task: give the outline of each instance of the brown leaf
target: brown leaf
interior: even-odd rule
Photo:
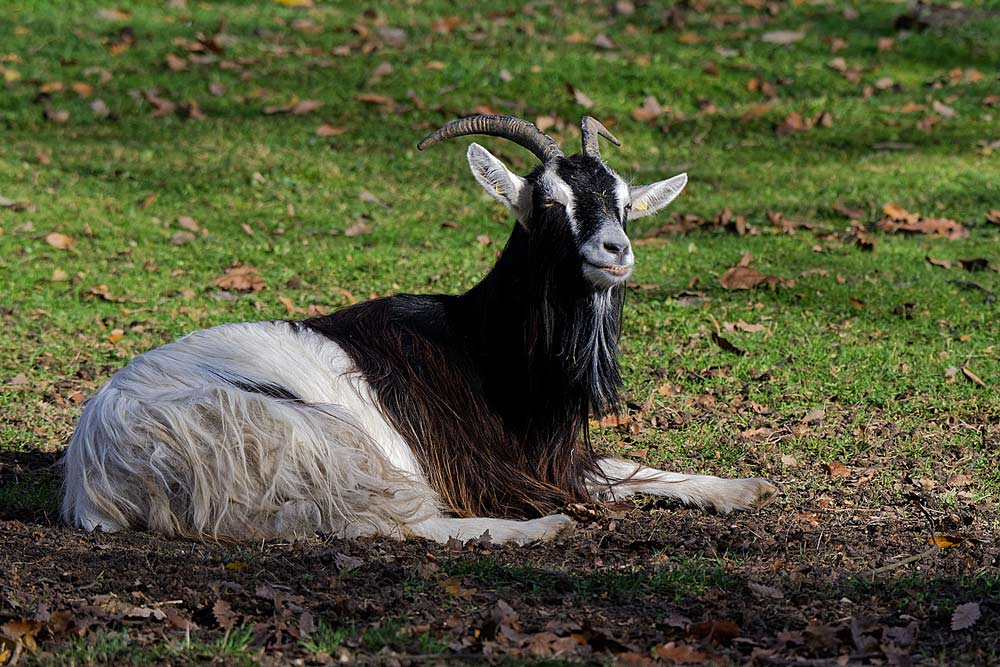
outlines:
[[[693,637],[699,640],[703,640],[708,639],[720,641],[729,641],[739,636],[741,632],[741,628],[735,623],[729,620],[708,620],[700,623],[691,625],[688,629],[688,634]]]
[[[678,42],[689,45],[701,43],[703,41],[701,36],[697,33],[693,32],[684,32],[678,36]]]
[[[336,136],[347,132],[348,128],[340,126],[335,126],[328,124],[321,124],[314,132],[317,137],[325,137]]]
[[[369,104],[390,106],[396,104],[393,98],[385,95],[373,93],[359,93],[354,96],[354,99],[360,102]]]
[[[738,356],[746,356],[746,351],[738,347],[730,341],[714,331],[712,333],[712,339],[722,350],[736,354]]]
[[[928,255],[924,258],[929,264],[943,268],[948,269],[952,268],[952,262],[948,260],[938,259],[933,258]]]
[[[784,598],[784,595],[782,591],[774,587],[761,584],[751,581],[747,582],[748,587],[754,595],[761,598],[779,600]]]
[[[289,298],[284,296],[277,296],[279,301],[284,307],[288,315],[294,315],[296,311],[293,301]]]
[[[833,206],[833,210],[852,220],[860,220],[866,217],[866,210],[859,208],[853,208],[842,205],[838,203]]]
[[[72,238],[64,234],[57,232],[52,232],[46,235],[45,239],[48,244],[56,249],[65,250],[71,249],[75,242]]]
[[[633,119],[642,122],[646,122],[655,120],[663,114],[663,108],[654,96],[647,96],[639,107],[633,110],[630,114]]]
[[[951,107],[935,99],[932,103],[932,109],[944,118],[953,118],[957,116],[957,112]]]
[[[448,34],[464,24],[465,20],[459,16],[451,16],[436,20],[431,23],[431,29],[435,32],[442,34]]]
[[[678,644],[669,641],[669,643],[655,646],[653,650],[654,654],[659,657],[668,660],[674,664],[686,665],[695,664],[701,664],[705,662],[707,655],[684,643]]]
[[[482,235],[477,235],[476,239],[480,244],[484,246],[488,246],[492,243],[492,239],[486,234],[480,234]]]
[[[953,239],[962,239],[968,237],[968,230],[962,225],[956,221],[944,218],[923,218],[918,221],[906,222],[898,222],[890,218],[885,218],[877,224],[881,230],[888,233],[898,232],[922,234],[934,237]]]
[[[264,280],[258,273],[257,268],[236,261],[233,265],[226,269],[223,276],[216,279],[213,284],[221,289],[228,291],[255,292],[263,290],[265,286]]]
[[[822,466],[825,472],[833,478],[844,478],[850,476],[850,469],[842,463],[835,461],[831,461]]]
[[[969,602],[960,605],[956,608],[952,616],[951,623],[951,630],[958,631],[973,627],[977,623],[981,617],[981,612],[980,605],[976,602]]]
[[[141,199],[136,203],[137,207],[141,209],[147,209],[157,200],[158,196],[158,192],[155,191]]]
[[[967,367],[963,366],[961,370],[967,379],[979,386],[984,388],[987,386],[982,379],[969,369]]]
[[[196,235],[188,231],[176,231],[171,238],[171,243],[174,245],[183,245],[192,242],[196,239]]]
[[[586,109],[591,109],[594,105],[594,101],[581,91],[571,84],[567,84],[567,88],[576,103]]]
[[[804,416],[801,421],[807,424],[815,424],[821,422],[825,417],[825,409],[821,408],[815,408]]]
[[[199,222],[191,216],[182,216],[177,218],[177,224],[184,229],[190,232],[200,232],[201,228]]]
[[[786,136],[807,130],[810,126],[808,122],[804,120],[800,114],[796,112],[792,112],[780,123],[775,127],[775,132],[777,136]]]
[[[878,43],[877,47],[879,52],[884,52],[893,50],[896,44],[895,39],[887,37],[881,37],[878,39]]]
[[[372,227],[363,222],[358,222],[344,230],[344,234],[348,237],[355,237],[360,235],[369,234],[374,231]]]
[[[54,123],[60,124],[65,123],[70,119],[70,112],[63,110],[58,110],[50,108],[45,108],[44,115],[46,119]]]
[[[292,115],[304,115],[313,112],[322,106],[322,102],[315,100],[303,100],[295,103],[289,110]]]
[[[167,53],[164,57],[164,61],[167,67],[172,71],[177,72],[185,70],[188,64],[187,60],[172,53]]]
[[[1000,225],[1000,210],[992,209],[994,210],[988,210],[985,215],[986,221],[990,223]]]
[[[214,618],[218,625],[224,629],[231,628],[238,618],[238,614],[234,613],[229,603],[219,597],[214,603],[211,610]]]
[[[117,342],[123,338],[124,334],[124,330],[117,328],[111,331],[108,337],[108,341],[113,344],[117,343]]]

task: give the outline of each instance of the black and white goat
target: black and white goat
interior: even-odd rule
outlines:
[[[657,212],[679,194],[687,175],[632,188],[600,159],[597,135],[619,143],[598,121],[583,118],[583,152],[567,157],[553,140],[526,121],[507,117],[479,116],[453,121],[421,141],[419,149],[465,134],[505,137],[532,151],[543,163],[524,178],[514,173],[480,145],[470,144],[467,156],[473,174],[484,190],[514,212],[517,224],[490,274],[463,295],[398,295],[361,303],[316,319],[232,324],[199,331],[137,357],[88,401],[65,456],[64,519],[89,530],[134,527],[204,539],[238,540],[324,531],[349,536],[371,535],[418,536],[438,541],[476,537],[488,530],[494,541],[522,543],[549,538],[573,522],[555,511],[569,503],[648,493],[723,512],[746,508],[775,495],[775,488],[763,479],[725,479],[663,472],[594,453],[587,438],[588,418],[616,410],[620,378],[617,356],[624,283],[633,271],[633,254],[625,229],[627,221]]]

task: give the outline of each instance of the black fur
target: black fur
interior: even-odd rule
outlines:
[[[411,446],[433,486],[453,512],[459,515],[525,517],[548,513],[568,503],[590,501],[585,479],[598,473],[587,432],[588,418],[616,410],[621,381],[617,359],[617,342],[623,298],[622,286],[597,292],[582,276],[579,248],[600,227],[599,215],[617,214],[614,179],[594,157],[560,158],[557,172],[574,190],[580,236],[574,236],[567,214],[539,186],[540,168],[527,177],[534,185],[532,215],[525,225],[516,225],[494,268],[480,283],[462,296],[399,295],[359,304],[300,324],[334,340],[345,349],[374,391],[382,413]]]

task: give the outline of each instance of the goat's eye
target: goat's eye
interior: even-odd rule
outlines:
[[[544,201],[543,206],[546,208],[550,208],[558,206],[563,206],[563,204],[556,200],[550,199]]]

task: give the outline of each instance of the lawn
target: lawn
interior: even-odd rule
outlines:
[[[0,567],[0,660],[25,664],[329,662],[342,659],[398,664],[492,659],[513,664],[1000,664],[1000,302],[1000,3],[970,1],[913,12],[902,2],[735,0],[492,3],[478,8],[432,0],[357,5],[331,2],[49,2],[14,0],[0,14]],[[404,292],[461,292],[483,277],[508,236],[512,218],[477,188],[464,159],[465,139],[417,152],[416,141],[448,120],[472,113],[503,113],[530,119],[575,153],[583,113],[604,120],[624,145],[602,147],[606,162],[637,184],[688,172],[689,186],[669,210],[632,227],[637,269],[628,290],[622,341],[626,410],[592,427],[598,447],[673,470],[770,478],[783,488],[779,501],[757,513],[720,517],[651,501],[607,508],[574,508],[581,525],[558,544],[526,548],[335,540],[231,546],[168,542],[146,534],[85,536],[58,523],[58,459],[86,397],[132,357],[193,330],[233,321],[306,317],[375,296]],[[477,138],[522,174],[534,159],[512,143]],[[748,260],[762,283],[738,290],[727,270]]]

